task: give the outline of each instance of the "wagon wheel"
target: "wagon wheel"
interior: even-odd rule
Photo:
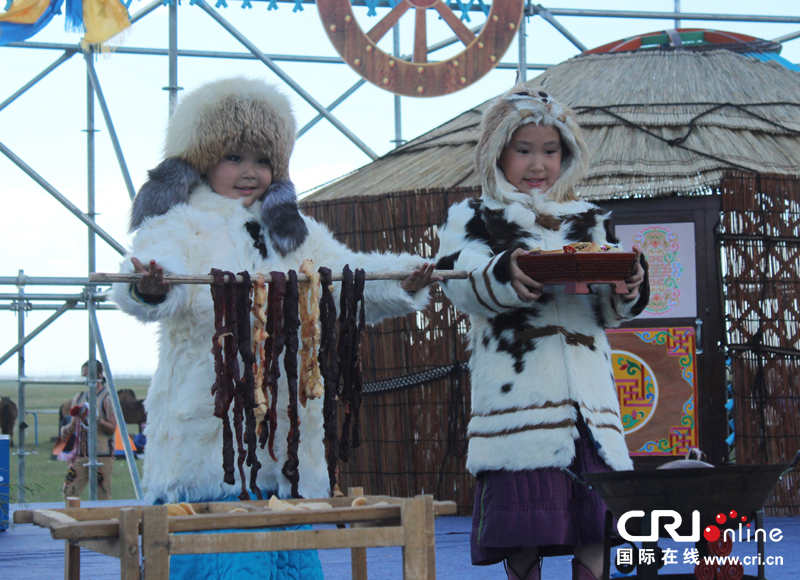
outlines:
[[[386,90],[399,95],[422,97],[440,96],[458,91],[475,82],[497,65],[512,41],[522,18],[524,0],[494,0],[485,24],[477,36],[465,26],[457,15],[441,0],[402,0],[366,34],[360,27],[354,17],[350,0],[317,0],[318,9],[327,34],[340,56],[364,79]],[[427,59],[428,48],[426,29],[426,14],[429,9],[435,9],[465,47],[462,52],[444,61],[429,63]],[[401,16],[412,7],[415,11],[414,48],[412,62],[399,59],[379,49],[377,44],[399,20]]]

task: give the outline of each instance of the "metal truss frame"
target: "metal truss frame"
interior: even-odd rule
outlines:
[[[18,497],[21,502],[25,500],[25,390],[27,385],[41,383],[94,385],[96,378],[95,360],[98,353],[103,364],[123,442],[128,466],[137,498],[143,497],[141,484],[116,391],[111,364],[107,357],[96,311],[115,308],[88,278],[28,278],[21,269],[17,276],[0,277],[0,285],[17,286],[17,294],[0,294],[0,310],[16,311],[18,318],[18,343],[0,358],[0,365],[15,354],[18,358],[18,406],[19,410],[18,457]],[[360,80],[325,107],[278,66],[277,62],[298,62],[318,64],[344,64],[339,57],[266,54],[240,32],[204,0],[190,0],[192,4],[205,12],[245,48],[247,52],[198,51],[177,49],[178,16],[176,0],[154,0],[131,17],[131,25],[166,4],[169,11],[168,49],[119,47],[114,51],[119,54],[168,56],[169,63],[169,110],[171,114],[177,101],[178,85],[178,57],[259,60],[317,111],[318,115],[298,131],[298,139],[324,118],[372,159],[379,157],[364,142],[331,112],[367,82]],[[95,272],[95,244],[97,236],[123,256],[125,248],[95,222],[94,142],[95,124],[94,100],[99,104],[129,196],[133,199],[135,191],[93,61],[95,54],[81,50],[80,44],[25,42],[9,43],[14,48],[64,51],[57,59],[0,104],[0,112],[62,64],[79,53],[86,63],[87,85],[87,142],[88,210],[84,213],[0,141],[0,152],[53,197],[89,229],[88,253],[89,273]],[[84,309],[88,312],[89,330],[89,376],[85,378],[56,380],[26,377],[24,347],[67,310]],[[515,69],[523,82],[529,70],[544,70],[553,65],[527,63],[526,19],[539,15],[582,52],[587,47],[555,17],[618,18],[672,20],[676,29],[686,20],[800,24],[800,17],[695,13],[680,12],[680,0],[674,0],[675,12],[662,12],[568,9],[549,9],[526,0],[525,16],[519,29],[519,54],[517,64],[501,63],[497,67]],[[96,410],[96,389],[89,388],[90,501],[97,499]],[[81,286],[81,294],[26,294],[26,286]],[[25,334],[24,313],[31,310],[54,310],[53,314],[30,333]],[[401,97],[394,96],[395,146],[403,143],[401,127]],[[400,55],[399,27],[395,26],[393,33],[393,55],[410,60],[410,55]],[[430,54],[458,42],[454,37],[427,48]],[[800,37],[799,31],[773,39],[777,42],[786,42]],[[314,0],[274,0],[283,3],[315,4]],[[482,11],[473,1],[467,9],[471,11]],[[365,0],[353,0],[353,5],[366,6]],[[389,8],[388,0],[380,0],[379,6]],[[472,29],[477,34],[479,26]]]

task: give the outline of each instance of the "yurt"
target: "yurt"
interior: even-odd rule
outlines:
[[[683,29],[625,39],[569,59],[526,83],[541,85],[576,112],[592,156],[590,173],[580,186],[580,195],[613,211],[612,223],[623,244],[639,243],[650,262],[652,300],[642,317],[608,334],[618,364],[615,371],[629,449],[636,467],[655,467],[699,447],[712,465],[791,462],[800,441],[800,160],[800,68],[779,57],[780,44],[718,31]],[[362,485],[369,494],[411,495],[431,492],[440,500],[455,500],[464,514],[471,509],[473,479],[464,469],[470,404],[467,322],[437,290],[427,311],[370,328],[362,346],[365,387],[362,446],[340,469],[342,485]],[[303,201],[304,211],[325,223],[347,244],[359,250],[409,251],[431,258],[437,250],[436,228],[453,202],[481,195],[472,157],[486,103],[482,103],[349,175],[311,192]],[[767,515],[800,515],[796,474],[783,477],[767,506]]]

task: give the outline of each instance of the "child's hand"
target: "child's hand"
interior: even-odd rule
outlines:
[[[527,301],[537,300],[542,294],[543,288],[543,284],[532,279],[522,272],[518,265],[518,257],[528,253],[526,250],[519,248],[511,254],[510,263],[511,284],[520,299]]]
[[[625,280],[626,285],[628,289],[628,294],[622,296],[623,299],[627,301],[631,301],[639,297],[639,288],[644,280],[644,270],[640,262],[641,250],[638,245],[634,245],[632,249],[636,254],[636,267],[633,275]]]
[[[417,269],[409,276],[401,282],[401,287],[407,292],[412,293],[426,287],[432,283],[442,281],[442,276],[432,276],[436,264],[427,262]]]
[[[164,279],[163,267],[157,264],[155,260],[150,260],[149,266],[144,266],[140,260],[132,256],[131,261],[137,274],[142,274],[141,280],[137,284],[137,289],[140,294],[144,296],[162,296],[167,294],[170,290],[170,283]]]

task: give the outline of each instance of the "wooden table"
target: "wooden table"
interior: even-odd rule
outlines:
[[[323,501],[331,505],[330,509],[275,511],[261,511],[268,501],[191,503],[196,515],[169,517],[167,506],[150,506],[81,508],[79,499],[69,498],[65,509],[17,510],[14,514],[14,523],[31,523],[49,529],[54,540],[65,540],[65,580],[80,580],[80,548],[85,548],[120,559],[121,580],[169,580],[169,555],[185,554],[229,553],[318,549],[351,549],[353,580],[367,580],[366,548],[401,546],[403,550],[403,576],[405,580],[435,580],[435,554],[434,517],[456,514],[455,502],[436,502],[428,495],[405,498],[382,496],[363,496],[360,488],[351,488],[347,497],[318,500],[286,500],[292,504]],[[336,523],[338,528],[295,531],[261,531],[214,534],[176,534],[184,532],[292,526]],[[355,497],[364,497],[367,505],[352,507]],[[244,508],[251,511],[231,513],[236,508]]]

